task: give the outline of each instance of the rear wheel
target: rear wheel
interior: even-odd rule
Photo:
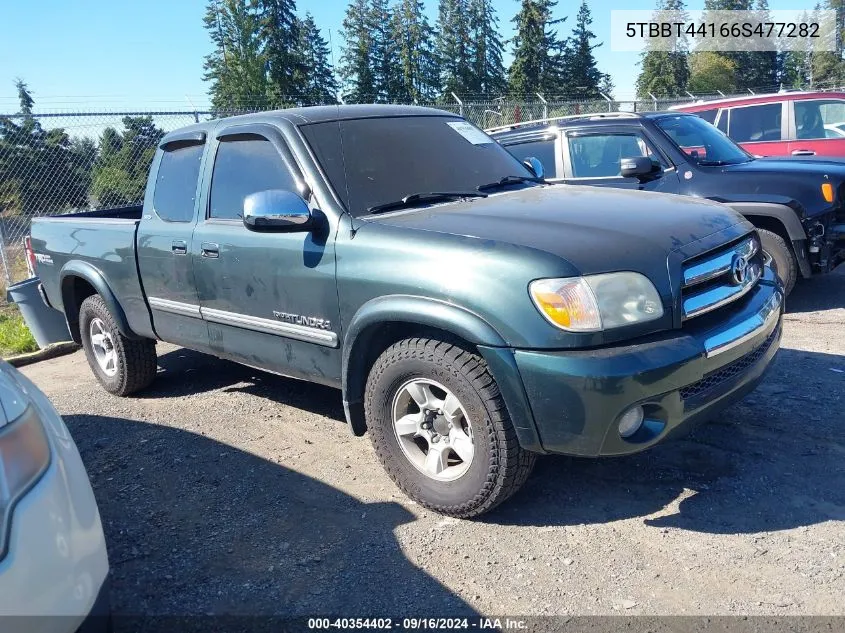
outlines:
[[[763,250],[771,257],[773,267],[783,283],[786,296],[790,293],[794,287],[798,276],[798,266],[797,261],[790,246],[783,237],[776,233],[765,229],[758,229],[758,233],[761,239]]]
[[[436,340],[416,338],[401,341],[388,348],[375,362],[368,378],[365,396],[365,410],[371,441],[382,464],[395,483],[410,497],[428,508],[455,517],[470,518],[490,510],[516,492],[526,480],[534,464],[535,455],[521,448],[498,388],[482,358],[458,346]]]
[[[92,371],[104,388],[111,393],[122,396],[128,395],[146,387],[154,380],[157,368],[155,345],[151,339],[129,339],[121,333],[105,303],[99,295],[92,295],[84,300],[80,308],[79,321],[83,348]]]

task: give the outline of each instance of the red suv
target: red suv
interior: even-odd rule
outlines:
[[[723,99],[675,106],[671,109],[695,114],[713,124],[751,153],[763,156],[826,156],[845,157],[845,92],[784,92],[772,94]]]

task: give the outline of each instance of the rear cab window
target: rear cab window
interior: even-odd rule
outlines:
[[[157,171],[153,200],[153,208],[160,219],[170,222],[189,222],[193,220],[200,167],[204,148],[204,144],[190,144],[164,149]]]

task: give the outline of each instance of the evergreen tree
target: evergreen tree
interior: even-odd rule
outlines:
[[[440,70],[440,83],[444,96],[454,92],[458,94],[470,92],[473,82],[472,42],[470,41],[468,0],[439,0],[436,47]]]
[[[157,127],[150,116],[135,117],[127,116],[122,119],[124,130],[120,133],[113,128],[106,128],[101,138],[97,159],[93,167],[93,178],[91,191],[100,206],[118,206],[136,203],[143,200],[148,174],[156,149],[164,135],[164,131]]]
[[[752,77],[746,70],[750,69],[754,64],[753,52],[742,50],[714,52],[714,54],[733,63],[728,65],[718,62],[715,57],[709,55],[702,58],[702,66],[713,70],[716,74],[711,75],[707,85],[712,87],[714,91],[719,90],[724,92],[737,91],[744,92],[749,88],[754,89]],[[708,17],[707,12],[712,11],[748,11],[753,9],[754,0],[705,0],[704,8],[705,13],[702,19],[706,22],[715,22],[714,18]],[[721,74],[727,76],[727,68],[732,65],[734,69],[732,82],[723,86],[713,84],[712,80]],[[744,40],[739,40],[741,44]]]
[[[533,95],[538,92],[549,94],[559,91],[564,82],[562,64],[564,43],[558,40],[554,25],[563,22],[563,19],[552,19],[552,9],[557,5],[556,0],[522,0],[521,9],[513,20],[516,25],[516,34],[512,40],[514,58],[509,70],[508,89],[511,94],[517,96]]]
[[[599,97],[600,85],[604,78],[604,74],[599,71],[592,50],[602,44],[591,44],[596,36],[590,29],[592,22],[591,13],[586,0],[582,0],[571,37],[567,43],[565,56],[563,60],[564,78],[564,93],[589,98]]]
[[[804,89],[813,87],[814,83],[813,70],[813,57],[811,49],[805,39],[795,50],[785,51],[779,57],[779,83],[785,88]],[[808,23],[811,19],[807,12],[803,12],[800,21]]]
[[[210,92],[213,108],[218,110],[268,106],[268,83],[265,70],[267,61],[262,41],[262,20],[249,0],[210,0],[203,20],[212,40],[215,49],[206,57],[204,79],[211,82]]]
[[[400,98],[402,90],[402,80],[401,69],[398,65],[398,47],[393,37],[393,13],[389,5],[389,0],[370,0],[370,5],[368,9],[368,21],[372,44],[371,50],[373,75],[375,94],[375,101],[383,103],[392,102]]]
[[[498,18],[491,0],[470,0],[469,7],[469,24],[470,40],[473,44],[472,53],[472,81],[469,87],[472,93],[482,95],[501,94],[506,88],[506,73],[503,63],[504,44],[498,31]]]
[[[300,39],[299,49],[303,66],[307,69],[301,102],[306,105],[325,104],[333,104],[337,103],[338,82],[334,75],[330,60],[330,51],[328,43],[322,36],[311,14],[307,12],[305,18],[301,22],[298,28]]]
[[[267,91],[271,104],[276,107],[299,103],[304,92],[308,73],[314,69],[305,67],[301,47],[300,22],[296,15],[295,0],[252,0],[260,25],[260,40],[265,60],[268,77]]]
[[[393,12],[392,21],[392,37],[397,50],[398,68],[401,72],[400,80],[394,96],[397,100],[418,102],[433,99],[436,95],[439,86],[438,67],[434,45],[434,32],[428,21],[422,0],[400,0]]]
[[[673,43],[672,50],[660,50],[654,49],[644,51],[641,58],[641,71],[636,82],[637,95],[644,98],[652,94],[658,97],[671,97],[682,95],[686,89],[689,79],[688,50],[688,43],[685,37]],[[671,19],[685,20],[687,15],[683,0],[658,0],[658,7],[652,20],[656,22],[664,21],[661,16],[669,17],[671,12]]]
[[[845,35],[845,0],[826,0],[824,8],[835,11],[836,19],[832,36],[835,40],[835,51],[812,51],[812,73],[814,85],[821,88],[841,88],[845,83],[845,63],[843,59],[843,35]]]
[[[370,8],[367,0],[353,0],[348,7],[342,25],[341,35],[344,41],[339,72],[343,85],[344,101],[356,103],[370,103],[378,97],[373,65],[374,44],[371,31]]]
[[[4,216],[22,213],[31,214],[51,214],[70,209],[87,207],[91,164],[95,153],[92,142],[86,139],[71,140],[64,129],[56,128],[45,131],[33,114],[34,100],[25,82],[18,78],[16,85],[21,113],[14,117],[0,117],[0,211]]]
[[[756,51],[747,53],[747,65],[741,69],[744,80],[745,87],[757,92],[769,92],[776,91],[778,82],[777,74],[778,64],[778,52],[774,51]],[[754,9],[761,12],[760,22],[769,22],[773,21],[769,13],[768,0],[757,0]]]

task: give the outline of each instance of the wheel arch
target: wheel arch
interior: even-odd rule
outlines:
[[[71,261],[63,267],[60,273],[60,289],[64,311],[70,334],[75,342],[81,343],[81,335],[79,321],[79,312],[82,302],[90,296],[97,294],[102,298],[113,317],[121,333],[126,337],[132,339],[140,338],[130,328],[124,311],[122,307],[100,271],[89,263],[81,261]]]
[[[807,234],[795,210],[786,204],[768,203],[732,202],[727,205],[743,215],[757,228],[768,230],[781,236],[792,250],[798,265],[801,276],[806,278],[811,276],[811,268],[807,257],[806,248]]]
[[[479,345],[498,347],[506,346],[506,342],[493,327],[478,315],[458,306],[433,299],[407,295],[391,295],[374,299],[366,303],[357,311],[345,333],[342,354],[341,383],[345,416],[354,435],[362,435],[366,430],[363,406],[363,396],[369,369],[382,352],[397,341],[415,336],[438,337],[445,341],[471,346],[477,353]]]

